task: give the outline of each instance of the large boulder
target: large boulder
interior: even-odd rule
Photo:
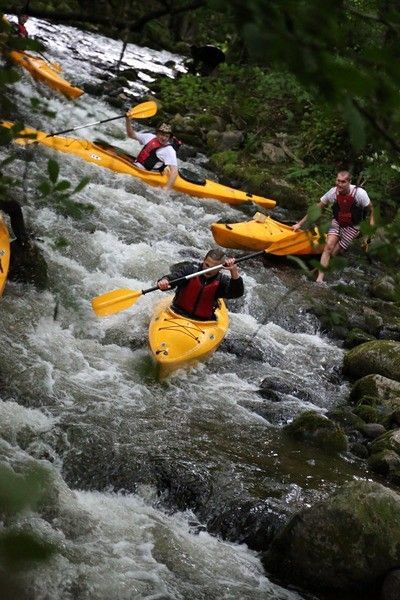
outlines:
[[[385,575],[400,563],[400,496],[393,491],[377,483],[366,481],[355,481],[344,485],[334,495],[295,515],[274,539],[270,548],[262,557],[266,569],[286,582],[290,582],[317,591],[334,592],[339,599],[344,594],[369,592],[366,597],[376,598],[378,589]]]
[[[357,378],[363,377],[370,374],[378,374],[388,378],[400,381],[400,342],[387,340],[377,340],[364,343],[350,350],[344,357],[343,369],[344,373],[352,377]]]
[[[353,401],[361,403],[363,402],[363,398],[372,397],[376,399],[376,404],[380,404],[394,410],[400,409],[400,382],[388,378],[377,374],[370,374],[358,380],[352,388],[350,397]]]
[[[288,425],[284,428],[286,434],[295,439],[321,448],[328,452],[336,453],[347,450],[347,437],[339,424],[335,423],[323,415],[314,411],[306,411],[295,418],[293,422]]]

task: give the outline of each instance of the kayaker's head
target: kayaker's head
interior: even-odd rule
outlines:
[[[18,20],[19,24],[20,24],[24,25],[27,21],[29,18],[29,16],[24,14],[22,14],[18,16]]]
[[[172,126],[166,123],[162,123],[158,128],[156,132],[156,136],[159,142],[163,145],[169,144],[168,143],[172,134]]]
[[[204,270],[205,269],[216,266],[219,266],[214,270],[204,274],[204,278],[209,278],[213,277],[221,270],[221,266],[224,262],[225,258],[225,253],[220,249],[211,249],[206,255],[203,260],[202,266]]]
[[[347,171],[341,171],[337,173],[336,182],[336,186],[339,194],[346,194],[350,192],[351,174]]]

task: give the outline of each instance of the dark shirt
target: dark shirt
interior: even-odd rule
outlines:
[[[235,279],[221,273],[217,273],[213,278],[207,278],[202,275],[199,276],[202,283],[209,283],[213,281],[217,278],[219,279],[219,286],[216,293],[215,298],[233,299],[241,297],[244,293],[244,286],[242,277]],[[177,279],[204,269],[202,264],[187,262],[183,262],[172,266],[170,274],[164,276],[169,280]],[[172,303],[172,309],[179,314],[191,317],[192,315],[183,310],[175,304],[176,294]],[[182,280],[182,281],[172,285],[171,287],[181,289],[187,285],[191,280]]]

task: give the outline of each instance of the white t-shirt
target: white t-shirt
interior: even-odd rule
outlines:
[[[367,207],[371,202],[369,197],[366,191],[362,187],[357,187],[355,195],[355,200],[357,205],[363,207]],[[333,187],[319,199],[326,205],[334,203],[336,199],[337,191],[337,187]],[[350,194],[353,192],[356,186],[351,184],[350,185]]]
[[[167,166],[177,166],[177,159],[176,152],[172,146],[170,144],[161,147],[156,150],[156,155],[160,160],[154,166],[152,170],[157,170],[164,165]],[[140,133],[136,132],[136,136],[139,142],[144,146],[149,142],[157,136],[150,133]],[[135,162],[135,166],[140,168],[145,169],[145,167],[139,163]]]

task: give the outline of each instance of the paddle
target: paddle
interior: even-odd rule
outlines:
[[[145,290],[132,290],[128,288],[114,290],[98,296],[92,299],[92,308],[98,316],[107,316],[125,310],[137,302],[140,296],[154,291],[159,290],[158,285]],[[171,286],[172,285],[181,281],[190,279],[200,275],[223,267],[223,264],[221,264],[170,281]],[[235,262],[238,263],[265,254],[263,250],[236,259]]]
[[[65,130],[54,132],[45,137],[53,137],[53,136],[71,132],[87,127],[89,127],[100,124],[123,118],[127,116],[130,118],[141,119],[148,118],[154,116],[157,112],[158,108],[156,102],[152,100],[141,103],[131,108],[127,113],[106,119],[86,124]]]

